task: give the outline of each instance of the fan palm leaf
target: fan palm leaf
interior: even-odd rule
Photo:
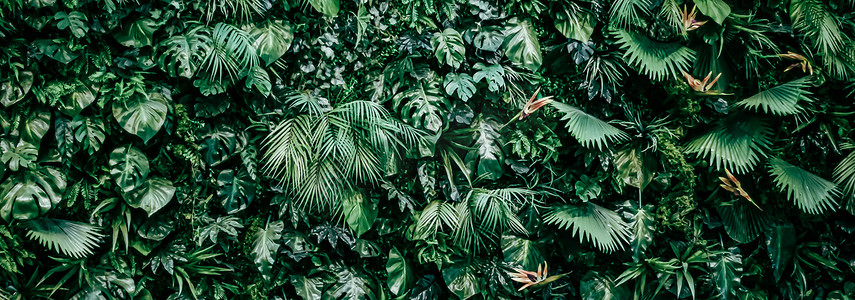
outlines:
[[[835,182],[844,187],[844,192],[850,195],[855,193],[855,151],[853,151],[842,160],[836,167],[833,174]]]
[[[80,258],[92,255],[99,239],[102,235],[99,231],[98,227],[85,223],[49,218],[40,218],[27,221],[24,226],[28,228],[27,237],[38,242],[43,246],[56,251],[75,258]]]
[[[547,213],[544,220],[547,224],[556,225],[561,229],[573,228],[573,235],[578,236],[581,242],[590,241],[594,246],[603,251],[608,253],[617,250],[622,250],[625,244],[627,244],[631,234],[628,224],[624,222],[618,214],[613,211],[589,202],[587,204],[577,205],[562,205],[554,207]]]
[[[839,191],[836,184],[778,158],[774,158],[769,162],[770,172],[773,177],[776,184],[783,192],[785,188],[789,199],[795,202],[799,209],[807,213],[814,214],[820,214],[829,210],[834,211],[837,205],[833,197],[839,195]]]
[[[555,101],[549,103],[559,111],[565,114],[561,120],[568,120],[567,127],[569,132],[584,146],[589,148],[595,146],[599,150],[609,146],[610,143],[617,142],[627,139],[628,135],[622,131],[606,122],[599,119],[572,106]]]
[[[624,58],[628,64],[638,69],[640,73],[650,77],[653,81],[659,81],[668,78],[677,78],[684,70],[688,70],[695,59],[696,53],[692,50],[677,43],[663,43],[654,41],[639,33],[618,29],[612,31],[612,35],[617,38],[617,44],[625,51]]]
[[[737,117],[730,120],[723,120],[710,132],[691,141],[687,146],[686,151],[709,159],[716,169],[728,168],[736,173],[743,174],[753,169],[762,157],[766,156],[765,152],[771,143],[771,132],[766,123],[756,118],[743,118]]]
[[[799,106],[798,101],[814,102],[810,97],[811,93],[806,88],[812,85],[809,77],[804,77],[768,89],[736,103],[736,107],[743,107],[757,112],[761,107],[764,113],[769,113],[780,116],[796,114],[802,112],[803,108]]]
[[[617,0],[612,2],[611,8],[609,12],[611,19],[611,23],[620,28],[627,28],[641,21],[641,15],[648,15],[650,12],[649,8],[651,4],[649,0]]]

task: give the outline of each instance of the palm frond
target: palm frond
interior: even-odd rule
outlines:
[[[616,212],[589,202],[587,204],[577,205],[562,205],[554,207],[546,214],[544,220],[547,224],[556,225],[561,229],[567,229],[573,227],[573,236],[579,236],[580,242],[590,241],[599,249],[607,253],[616,250],[622,250],[628,242],[630,235],[629,225],[624,222]]]
[[[308,91],[304,91],[300,92],[294,92],[283,97],[282,102],[287,105],[292,109],[295,109],[302,113],[307,113],[311,115],[319,115],[323,114],[331,109],[329,100],[314,94]]]
[[[835,182],[840,185],[844,187],[844,192],[849,195],[855,194],[855,151],[853,151],[842,160],[836,167],[833,174]]]
[[[803,108],[799,106],[798,101],[814,102],[814,100],[810,98],[811,92],[806,89],[812,82],[809,77],[804,77],[768,89],[734,104],[738,107],[744,107],[758,112],[761,107],[764,113],[771,113],[779,116],[796,114],[802,112]]]
[[[262,143],[262,149],[264,153],[265,162],[263,168],[265,175],[279,179],[280,182],[295,185],[308,173],[308,167],[313,146],[311,137],[315,122],[314,119],[307,115],[302,115],[284,121],[274,128]]]
[[[837,204],[833,197],[840,194],[836,184],[778,158],[772,158],[769,165],[771,174],[774,178],[775,183],[783,191],[785,188],[789,199],[795,202],[798,207],[804,212],[812,214],[821,214],[828,210],[835,211]]]
[[[771,141],[771,132],[766,123],[756,118],[741,118],[737,117],[729,120],[723,120],[710,132],[691,141],[686,148],[687,153],[695,153],[710,160],[711,165],[715,165],[717,170],[728,168],[736,173],[743,174],[753,169],[761,157],[765,157]]]
[[[650,4],[649,0],[617,0],[612,2],[612,5],[610,11],[611,23],[620,28],[626,28],[636,24],[641,21],[641,15],[648,15],[650,12],[649,8]]]
[[[80,258],[92,255],[99,239],[102,235],[99,231],[98,227],[85,223],[49,218],[39,218],[26,221],[24,226],[28,228],[27,237],[33,240],[37,240],[41,245],[51,250],[55,250],[69,256],[76,258]]]
[[[454,205],[441,201],[432,201],[421,212],[416,228],[417,235],[422,236],[430,234],[435,234],[443,228],[454,228],[458,222],[457,215],[455,211]]]
[[[638,69],[640,73],[648,76],[655,81],[659,81],[668,78],[675,78],[679,76],[682,71],[688,70],[695,59],[696,53],[692,50],[677,43],[663,43],[654,41],[639,33],[620,29],[611,31],[613,36],[617,37],[617,44],[625,51],[624,58],[628,64]]]
[[[561,120],[568,120],[567,127],[569,132],[584,146],[590,148],[594,146],[599,150],[609,146],[610,143],[618,142],[623,140],[628,139],[628,135],[619,129],[606,122],[599,119],[572,106],[555,101],[549,103],[559,111],[565,114]]]
[[[221,81],[224,74],[228,76],[230,80],[235,81],[245,76],[246,72],[259,64],[259,58],[248,33],[238,28],[228,24],[222,23],[218,23],[214,28],[211,39],[213,44],[200,69],[206,71],[211,78]]]

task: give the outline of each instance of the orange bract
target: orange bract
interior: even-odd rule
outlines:
[[[786,72],[790,70],[800,66],[803,73],[808,73],[813,76],[813,69],[812,65],[805,56],[788,51],[788,54],[777,54],[778,57],[782,58],[786,58],[795,60],[799,61],[793,64],[792,64],[786,68],[784,72]]]
[[[519,120],[523,119],[540,108],[551,102],[553,100],[553,96],[544,97],[536,100],[535,99],[540,91],[540,88],[538,88],[528,101],[520,114]]]
[[[690,87],[696,92],[703,94],[714,95],[720,95],[725,94],[712,90],[711,90],[715,83],[718,81],[722,74],[720,73],[710,82],[708,82],[713,72],[711,72],[701,81],[695,78],[689,74],[682,70],[682,73]]]
[[[696,6],[693,6],[691,12],[687,12],[687,6],[683,6],[682,15],[682,23],[686,31],[690,31],[695,30],[703,25],[708,21],[697,21],[695,18],[697,13],[696,10]]]
[[[740,182],[735,178],[729,170],[725,168],[725,172],[727,177],[718,177],[724,183],[719,185],[727,191],[732,193],[736,196],[742,197],[749,201],[762,211],[762,209],[752,199],[742,187]]]

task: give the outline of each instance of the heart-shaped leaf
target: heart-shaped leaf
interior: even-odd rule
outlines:
[[[169,203],[173,197],[176,190],[171,181],[160,177],[152,177],[143,182],[140,186],[131,191],[125,198],[128,203],[131,207],[143,209],[150,216],[155,213]]]
[[[146,143],[158,132],[165,122],[168,109],[168,101],[162,93],[149,93],[145,95],[136,94],[123,103],[113,103],[112,111],[114,117],[126,132],[139,136]]]
[[[149,166],[149,162],[145,154],[136,148],[131,146],[125,146],[117,148],[111,152],[109,162],[112,167],[110,171],[111,176],[119,187],[125,192],[129,192],[135,188],[141,185],[148,175],[150,170]]]
[[[31,170],[14,175],[4,181],[0,186],[0,217],[9,222],[13,219],[33,219],[45,213],[62,200],[62,196],[67,186],[65,176],[58,170],[51,168],[46,168],[37,170]]]

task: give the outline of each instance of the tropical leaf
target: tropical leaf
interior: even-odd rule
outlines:
[[[513,62],[522,66],[532,71],[537,71],[540,67],[542,63],[542,57],[541,50],[537,35],[534,30],[529,20],[523,20],[511,19],[508,22],[503,33],[505,37],[502,47],[505,51],[505,55]]]
[[[686,153],[695,153],[702,157],[707,157],[717,170],[728,169],[738,174],[743,174],[753,169],[761,158],[765,157],[771,143],[771,130],[764,121],[753,117],[736,117],[729,120],[722,120],[708,133],[692,140],[686,147]]]
[[[792,264],[797,241],[794,226],[788,223],[783,224],[778,224],[771,226],[767,229],[765,243],[770,260],[772,264],[773,272],[776,281],[780,281],[783,274]]]
[[[616,177],[621,180],[626,184],[643,190],[652,180],[657,169],[656,161],[651,157],[643,152],[633,148],[629,148],[615,154],[614,164],[617,172]]]
[[[325,15],[326,16],[331,17],[336,16],[340,9],[339,0],[306,0],[315,10]]]
[[[446,94],[451,95],[456,92],[458,97],[465,102],[469,100],[475,93],[476,89],[473,79],[470,75],[464,73],[460,74],[452,73],[448,73],[445,78],[444,83]]]
[[[246,87],[250,88],[254,87],[260,94],[266,97],[270,95],[271,91],[271,83],[268,72],[263,67],[257,66],[250,71],[246,81]]]
[[[848,154],[834,169],[834,178],[835,182],[844,187],[844,192],[849,195],[855,194],[855,151]]]
[[[150,216],[158,211],[171,201],[174,195],[176,190],[171,181],[161,177],[151,177],[146,180],[138,187],[132,190],[130,193],[125,195],[125,199],[131,207],[143,209]]]
[[[500,131],[500,125],[494,119],[481,117],[476,120],[472,125],[475,129],[475,133],[477,137],[473,146],[475,149],[468,154],[466,161],[471,161],[476,165],[469,169],[475,171],[476,177],[482,177],[493,180],[500,178],[504,173],[503,164],[504,166],[504,156],[501,148],[502,142]]]
[[[505,234],[502,236],[501,243],[502,251],[505,262],[509,262],[520,266],[525,270],[535,270],[545,259],[541,253],[541,252],[536,241],[531,240],[512,235]]]
[[[75,117],[84,109],[93,103],[97,99],[91,88],[81,82],[77,82],[74,86],[74,90],[70,96],[64,97],[62,104],[59,108],[61,112],[71,117]]]
[[[475,64],[474,69],[478,70],[474,75],[473,80],[476,82],[480,82],[485,79],[488,85],[488,89],[493,92],[497,92],[501,90],[505,85],[505,79],[504,81],[505,72],[504,68],[500,64],[495,64],[488,66],[480,62]]]
[[[365,299],[374,299],[375,297],[370,279],[364,275],[344,266],[334,266],[333,268],[337,281],[325,292],[324,299],[348,299],[352,300]]]
[[[147,177],[150,171],[149,162],[145,154],[136,148],[129,145],[116,148],[111,152],[109,162],[112,167],[110,170],[110,174],[122,191],[127,193],[141,185]]]
[[[729,237],[738,243],[748,243],[753,241],[763,233],[771,224],[772,220],[769,214],[765,213],[755,206],[745,201],[734,201],[736,202],[724,203],[715,208],[721,218],[722,223],[725,231]]]
[[[655,228],[656,223],[654,219],[654,215],[650,212],[653,208],[650,204],[642,208],[634,209],[636,210],[632,217],[632,221],[629,225],[632,234],[630,244],[633,251],[633,260],[637,262],[643,258],[649,246],[653,243],[653,239],[656,227]]]
[[[446,284],[451,292],[460,299],[463,300],[467,299],[477,294],[481,290],[478,278],[477,278],[469,265],[461,263],[454,264],[442,269],[442,276]]]
[[[71,257],[80,258],[92,255],[98,241],[101,236],[98,227],[85,223],[49,218],[40,218],[26,221],[23,225],[30,230],[27,233],[27,237],[33,240],[37,240],[41,245],[51,250],[55,250]]]
[[[152,44],[154,31],[155,33],[159,26],[156,21],[148,18],[139,18],[125,24],[114,36],[119,43],[128,47],[139,48],[153,45]]]
[[[476,32],[471,43],[478,49],[485,51],[495,52],[502,46],[504,39],[504,34],[500,27],[496,26],[485,26],[477,29],[477,34]]]
[[[450,101],[444,97],[438,87],[439,83],[435,80],[426,79],[420,81],[409,89],[394,96],[394,106],[400,113],[403,120],[418,128],[423,128],[435,132],[439,132],[446,122],[448,112],[452,105]],[[408,99],[408,101],[403,100]]]
[[[731,299],[737,299],[730,295],[736,293],[741,288],[742,264],[742,257],[739,253],[739,248],[733,247],[728,250],[718,251],[715,255],[711,255],[712,259],[709,264],[711,280],[715,287],[717,292],[716,298],[724,300]]]
[[[271,273],[271,269],[280,246],[279,240],[281,239],[281,234],[284,229],[284,224],[281,220],[276,222],[268,223],[263,229],[259,228],[255,235],[255,239],[253,243],[252,254],[253,261],[265,280],[270,280],[272,275]]]
[[[295,275],[291,275],[290,280],[291,284],[295,287],[297,295],[305,300],[314,299],[322,299],[322,291],[320,290],[324,288],[324,282],[319,278],[310,278],[305,276]]]
[[[802,112],[803,108],[798,103],[799,101],[810,102],[815,101],[810,97],[811,93],[805,89],[810,86],[812,82],[809,77],[803,77],[763,91],[748,98],[736,103],[735,106],[747,108],[757,112],[761,107],[764,113],[771,113],[779,116],[796,114]]]
[[[255,41],[251,37],[248,33],[238,28],[228,24],[220,23],[214,26],[214,29],[211,34],[211,47],[201,65],[199,70],[206,72],[210,79],[219,82],[223,81],[223,75],[227,75],[231,81],[235,81],[241,78],[250,70],[257,66],[259,62],[257,51],[253,45]]]
[[[84,37],[89,30],[88,21],[88,17],[84,13],[77,11],[73,11],[70,13],[62,12],[58,12],[54,15],[54,19],[58,21],[57,28],[61,30],[69,29],[74,36],[78,38]]]
[[[211,51],[211,47],[213,43],[210,36],[210,32],[205,26],[195,26],[182,35],[175,35],[157,45],[158,50],[162,50],[162,54],[158,55],[157,64],[170,76],[174,77],[178,76],[188,78],[192,78],[200,67],[202,62]]]
[[[50,167],[40,169],[30,170],[24,172],[18,173],[6,179],[0,186],[0,215],[5,221],[10,222],[14,219],[32,219],[44,214],[51,209],[61,201],[67,185],[65,176],[59,171]]]
[[[399,252],[397,248],[393,247],[389,253],[386,265],[387,279],[387,283],[392,293],[399,296],[407,294],[410,290],[414,283],[415,279],[413,271],[404,256]]]
[[[568,5],[558,13],[554,21],[554,25],[559,32],[568,38],[577,40],[583,43],[587,43],[594,31],[594,27],[597,22],[594,16],[590,13],[584,11],[577,5]]]
[[[258,52],[258,56],[269,66],[283,56],[290,47],[294,38],[291,25],[283,20],[278,20],[265,23],[263,25],[253,27],[249,34],[253,42],[253,46]]]
[[[640,33],[618,29],[611,32],[617,39],[617,44],[625,51],[624,58],[628,64],[636,68],[641,73],[649,77],[655,81],[661,81],[667,79],[677,78],[684,71],[689,69],[691,65],[695,60],[695,51],[676,43],[663,43],[654,41]]]
[[[795,202],[798,207],[806,213],[813,214],[821,214],[828,210],[835,211],[837,204],[833,197],[840,194],[839,190],[836,184],[778,158],[772,158],[769,164],[771,174],[775,183],[781,191],[786,190],[788,199]]]
[[[713,19],[716,23],[720,24],[724,24],[725,19],[729,16],[731,12],[731,8],[728,4],[721,0],[694,0],[694,2],[697,7],[704,15],[708,16]]]
[[[611,22],[610,23],[615,25],[620,28],[627,28],[633,25],[638,25],[641,21],[641,16],[650,14],[651,0],[617,0],[612,3],[609,13]]]
[[[431,45],[434,50],[434,54],[440,64],[446,64],[456,69],[459,68],[465,57],[465,48],[463,44],[463,39],[459,32],[452,28],[448,28],[440,32],[434,34],[431,40]]]
[[[350,196],[344,198],[342,202],[342,213],[349,228],[355,232],[355,236],[358,237],[371,229],[378,213],[377,204],[373,201],[365,197],[362,193],[355,192]]]
[[[243,210],[252,202],[256,194],[256,185],[255,181],[251,180],[244,169],[237,171],[230,169],[220,172],[217,178],[217,183],[219,187],[217,194],[218,197],[222,197],[222,204],[227,213],[230,214]]]
[[[578,236],[581,242],[589,241],[597,248],[608,253],[621,249],[627,244],[631,234],[629,227],[615,212],[594,204],[590,201],[585,204],[579,205],[560,205],[552,207],[547,213],[544,220],[547,224],[556,225],[561,229],[567,229],[572,228],[573,236]]]
[[[561,120],[567,120],[567,125],[568,130],[574,138],[585,147],[591,148],[595,146],[599,151],[611,143],[619,142],[629,138],[627,134],[615,127],[603,121],[572,106],[562,103],[553,100],[550,104],[560,112],[565,113]]]
[[[99,150],[106,139],[107,132],[106,131],[106,127],[104,123],[100,118],[90,117],[85,117],[81,115],[77,115],[72,121],[70,125],[73,128],[75,140],[82,143],[84,148],[90,156]]]
[[[606,276],[601,276],[598,271],[590,270],[581,278],[580,289],[582,299],[589,300],[599,299],[604,300],[612,300],[627,299],[631,298],[631,294],[625,286],[619,286]]]
[[[133,134],[141,138],[145,144],[153,138],[162,127],[166,119],[168,108],[168,99],[161,93],[157,92],[153,92],[144,95],[136,94],[123,103],[113,103],[112,110],[113,116],[126,132]]]
[[[237,217],[231,216],[220,216],[214,221],[199,229],[199,233],[196,237],[197,246],[201,246],[205,239],[209,239],[212,243],[216,243],[218,240],[219,233],[224,233],[230,236],[237,236],[238,232],[237,229],[245,228]]]
[[[17,145],[3,138],[0,142],[0,162],[7,164],[10,171],[17,171],[20,169],[28,169],[32,167],[38,155],[38,149],[30,143],[21,140]]]

